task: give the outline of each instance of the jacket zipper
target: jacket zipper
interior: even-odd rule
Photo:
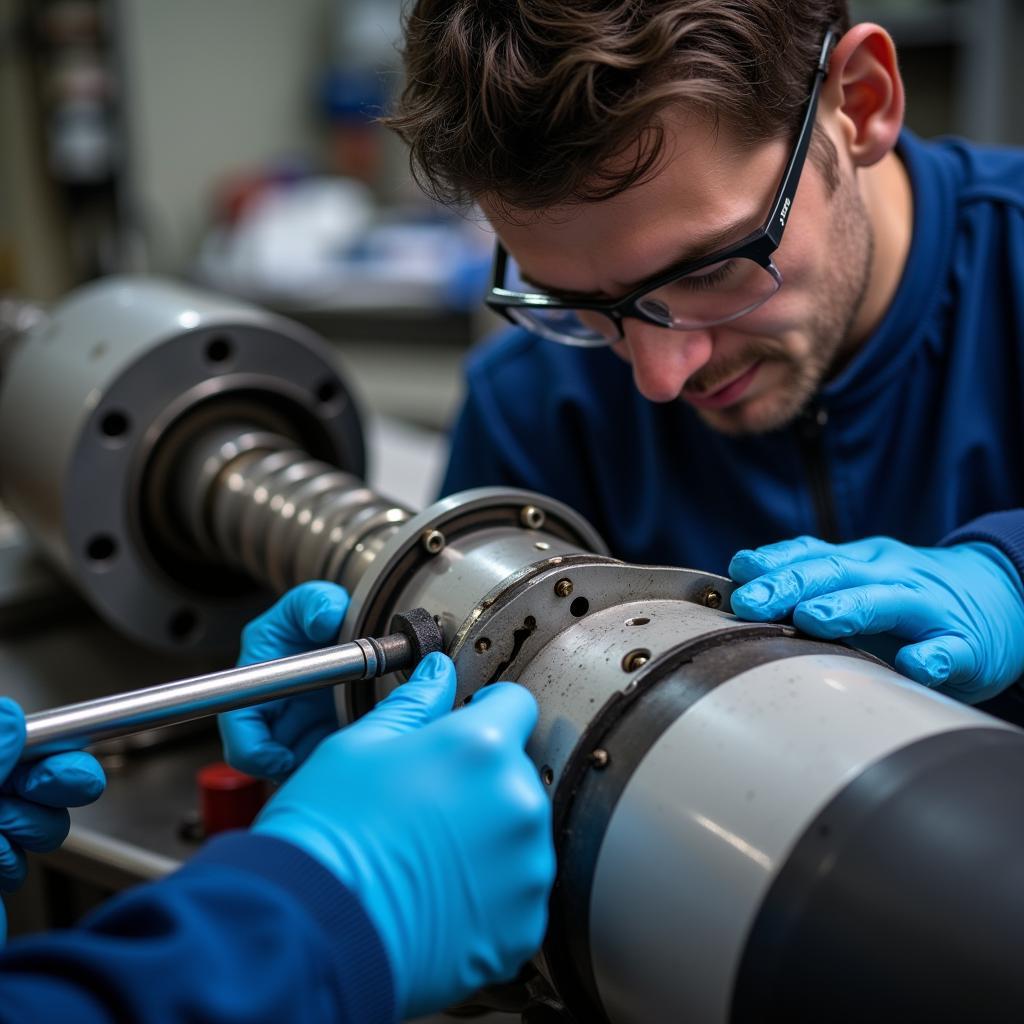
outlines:
[[[809,479],[820,539],[834,543],[840,540],[835,506],[830,484],[824,440],[824,428],[828,421],[827,411],[821,406],[810,406],[801,413],[796,424],[797,434],[801,455]]]

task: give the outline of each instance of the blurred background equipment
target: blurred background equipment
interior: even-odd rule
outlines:
[[[458,368],[465,349],[495,324],[480,302],[490,253],[489,234],[472,212],[461,218],[426,204],[412,183],[402,144],[373,120],[399,88],[399,0],[175,0],[0,0],[0,135],[8,144],[0,148],[0,290],[49,301],[101,273],[144,270],[189,278],[288,313],[343,348],[374,409],[432,429],[444,428],[459,400]],[[1024,116],[1015,100],[1024,90],[1024,69],[1015,57],[1024,47],[1024,5],[1011,0],[853,0],[854,17],[882,22],[896,37],[908,94],[908,124],[926,137],[950,132],[985,142],[1024,143]]]

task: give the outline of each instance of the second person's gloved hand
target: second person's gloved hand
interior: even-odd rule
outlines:
[[[91,803],[101,795],[105,786],[105,776],[98,762],[88,753],[76,751],[54,754],[37,761],[22,764],[18,763],[25,741],[25,718],[18,704],[6,697],[0,697],[0,891],[12,891],[24,881],[27,868],[25,852],[48,852],[58,848],[69,833],[70,819],[67,808]],[[0,942],[6,936],[6,918],[0,903]]]
[[[830,639],[884,634],[904,644],[894,658],[895,668],[911,679],[971,704],[993,697],[1024,675],[1024,587],[1012,563],[1000,550],[988,544],[972,542],[941,548],[916,548],[883,536],[835,546],[808,536],[735,554],[728,574],[744,585],[732,594],[732,609],[741,617],[762,622],[791,616],[795,625],[809,634]]]
[[[236,769],[258,777],[281,780],[303,761],[322,739],[338,727],[333,690],[329,687],[222,714],[218,720],[226,760]],[[336,643],[349,602],[347,592],[338,585],[324,581],[312,581],[297,586],[244,628],[238,665],[246,665],[291,656]]]
[[[503,682],[480,690],[469,706],[449,714],[456,688],[454,665],[445,655],[432,654],[423,661],[410,679],[362,719],[326,739],[265,806],[253,829],[299,845],[331,870],[361,901],[381,937],[392,968],[398,1006],[404,1016],[415,1016],[444,1007],[487,983],[510,978],[541,943],[546,925],[548,897],[555,869],[548,798],[523,748],[536,722],[537,706],[527,690]]]

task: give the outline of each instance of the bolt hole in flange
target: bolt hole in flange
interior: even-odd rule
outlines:
[[[99,421],[99,429],[105,444],[114,447],[120,446],[127,440],[131,427],[131,423],[127,414],[120,410],[111,410],[104,414]]]
[[[320,405],[322,412],[339,412],[343,406],[343,392],[338,380],[324,379],[316,388],[314,393],[317,401]]]
[[[230,360],[234,353],[234,346],[230,339],[224,336],[217,336],[208,341],[205,348],[205,356],[207,361],[214,365],[225,364]]]
[[[193,610],[187,608],[183,608],[176,611],[168,621],[168,632],[172,640],[181,644],[185,644],[196,638],[199,628],[199,618]]]
[[[590,607],[588,599],[584,597],[577,597],[572,602],[570,606],[570,611],[573,616],[578,618],[586,615],[589,611]]]
[[[91,538],[86,545],[86,555],[95,568],[106,568],[117,555],[118,547],[116,540],[108,535],[100,534]]]

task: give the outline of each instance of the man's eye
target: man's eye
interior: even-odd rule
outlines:
[[[735,270],[736,264],[734,260],[729,260],[722,263],[716,264],[679,279],[676,284],[690,291],[700,291],[713,288],[724,282]]]

